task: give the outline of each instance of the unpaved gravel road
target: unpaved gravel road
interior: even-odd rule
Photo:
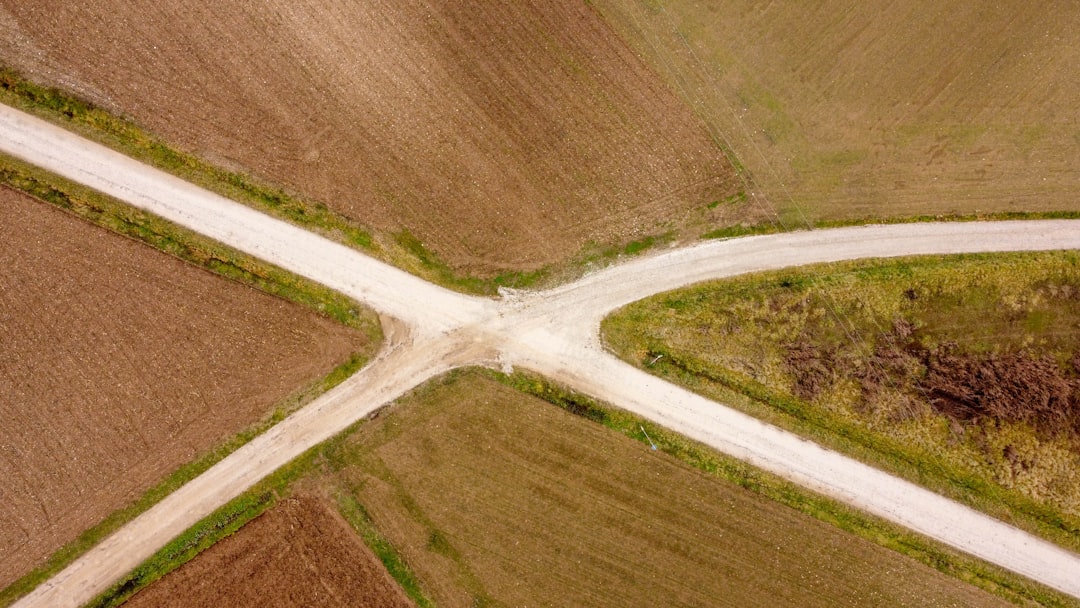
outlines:
[[[463,296],[438,287],[309,232],[243,207],[12,109],[0,105],[0,149],[346,293],[386,315],[387,343],[380,357],[343,384],[256,439],[137,518],[16,604],[20,606],[78,606],[94,597],[176,535],[286,462],[415,386],[454,367],[468,365],[523,366],[650,419],[732,455],[1080,598],[1080,557],[932,493],[672,385],[621,362],[603,350],[598,337],[599,321],[612,310],[643,297],[699,281],[823,261],[916,254],[1080,248],[1080,221],[919,224],[861,227],[713,241],[649,256],[596,273],[551,291],[508,293],[499,301]]]

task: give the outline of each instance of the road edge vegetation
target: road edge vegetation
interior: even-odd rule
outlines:
[[[1080,211],[1059,210],[1061,211],[1027,212],[1017,211],[986,213],[924,215],[895,217],[808,221],[803,224],[787,226],[777,222],[769,222],[750,225],[737,225],[713,230],[705,233],[700,237],[704,240],[715,240],[789,232],[871,225],[885,225],[940,222],[959,222],[1070,219],[1080,219]]]
[[[481,367],[480,372],[519,391],[535,396],[567,411],[602,425],[647,445],[655,445],[657,449],[703,472],[732,483],[881,546],[891,549],[948,575],[1015,603],[1034,601],[1044,606],[1080,606],[1080,601],[1015,573],[963,553],[939,542],[810,490],[681,435],[651,421],[558,384],[534,372],[517,370],[512,375]]]
[[[326,459],[326,455],[365,423],[367,419],[361,419],[329,439],[314,446],[215,511],[172,540],[141,564],[87,604],[86,608],[112,608],[122,604],[133,595],[194,558],[217,542],[226,538],[291,494],[293,482],[321,466]],[[417,578],[401,556],[373,525],[363,506],[345,497],[336,496],[335,506],[358,536],[378,558],[393,579],[419,608],[427,608],[435,606],[421,588]]]
[[[300,388],[273,406],[270,414],[194,460],[172,472],[129,505],[112,513],[49,556],[45,562],[0,591],[0,607],[9,605],[55,574],[120,527],[154,505],[175,490],[322,394],[336,386],[367,364],[382,343],[382,329],[376,314],[360,304],[323,286],[246,255],[154,215],[140,210],[7,155],[0,154],[0,185],[31,196],[105,229],[142,242],[156,249],[222,277],[313,310],[320,315],[362,332],[368,340],[368,348],[354,353],[325,376]]]
[[[27,112],[206,189],[312,231],[440,285],[462,293],[477,295],[496,295],[500,287],[540,289],[553,286],[579,277],[587,271],[608,265],[618,259],[648,252],[671,242],[674,236],[669,233],[648,235],[621,245],[588,243],[576,254],[563,262],[530,271],[508,271],[486,278],[457,273],[406,229],[392,234],[377,234],[365,226],[331,210],[323,203],[310,201],[244,173],[222,169],[195,155],[171,146],[125,117],[120,116],[66,91],[34,83],[12,68],[0,63],[0,102]],[[989,214],[920,216],[880,219],[825,221],[790,226],[774,221],[750,225],[735,225],[706,232],[700,238],[712,239],[877,223],[1064,218],[1080,218],[1080,210],[1038,213],[1016,212]],[[716,142],[736,167],[741,166],[720,142]]]
[[[478,374],[613,430],[633,440],[650,445],[700,471],[736,485],[905,556],[1011,602],[1059,608],[1080,606],[1077,600],[1004,569],[962,553],[943,544],[809,490],[694,441],[643,418],[563,386],[533,371],[517,370],[509,374],[492,369],[471,366],[452,370],[429,380],[413,391],[431,383],[446,381],[465,374]],[[319,467],[328,464],[327,457],[367,420],[360,420],[345,430],[304,453],[207,518],[200,521],[87,605],[92,608],[113,608],[135,593],[190,560],[217,541],[226,537],[291,493],[290,484]],[[422,608],[434,605],[423,592],[422,585],[397,551],[375,527],[357,499],[343,501],[341,495],[335,495],[336,507],[411,599]]]
[[[627,363],[710,399],[725,403],[737,410],[917,484],[1070,550],[1080,552],[1080,520],[1053,506],[1037,502],[1017,491],[994,485],[973,473],[930,458],[917,449],[871,432],[816,408],[796,397],[735,371],[723,369],[646,337],[634,344],[612,337],[612,333],[627,336],[635,334],[635,320],[619,316],[627,309],[646,302],[659,300],[677,292],[687,293],[687,298],[728,281],[740,281],[749,293],[755,293],[755,286],[770,282],[807,281],[826,274],[879,268],[893,268],[916,261],[934,260],[947,257],[958,261],[985,258],[996,254],[962,254],[951,256],[922,256],[816,264],[800,273],[801,280],[790,278],[791,269],[755,273],[705,283],[655,295],[611,313],[601,323],[601,335],[605,348]],[[638,360],[632,351],[644,348],[645,360]],[[1024,251],[1001,255],[1022,256]]]
[[[478,295],[495,295],[500,287],[535,288],[550,286],[579,276],[592,267],[605,265],[622,256],[635,255],[670,241],[672,234],[648,235],[622,245],[587,244],[567,261],[530,271],[508,271],[486,278],[462,274],[455,271],[406,229],[392,234],[376,233],[364,225],[331,210],[323,203],[311,201],[247,174],[218,167],[195,155],[169,145],[131,120],[60,89],[36,84],[12,68],[0,63],[0,102],[21,110],[208,190],[324,236],[435,283],[462,293]]]

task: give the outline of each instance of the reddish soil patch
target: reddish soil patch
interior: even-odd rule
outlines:
[[[323,376],[352,352],[366,348],[364,335],[322,318],[305,309],[213,275],[137,243],[81,221],[46,204],[7,189],[0,189],[4,221],[0,223],[0,450],[0,548],[0,588],[7,585],[79,533],[132,500],[176,468],[266,415],[272,406],[303,384]]]
[[[697,233],[743,215],[737,205],[708,206],[740,189],[733,168],[698,120],[584,2],[364,2],[266,0],[227,4],[185,1],[157,5],[123,0],[82,2],[1,0],[0,5],[0,57],[40,82],[63,86],[135,119],[171,141],[223,165],[238,167],[299,192],[380,231],[409,230],[454,267],[477,272],[533,268],[571,256],[589,242],[623,242],[666,231]]]
[[[971,356],[946,348],[926,356],[927,375],[919,385],[935,408],[956,419],[967,420],[986,418],[1011,422],[1026,422],[1047,434],[1070,432],[1080,429],[1080,380],[1066,378],[1061,368],[1053,358],[1024,352]]]
[[[131,608],[250,606],[259,608],[290,607],[358,607],[375,608],[408,607],[413,605],[393,580],[379,560],[364,544],[338,513],[322,500],[305,495],[290,498],[247,524],[236,534],[216,544],[193,560],[132,597],[124,606]]]
[[[853,377],[860,379],[864,402],[861,407],[870,410],[884,387],[903,389],[914,402],[925,401],[926,405],[957,422],[1026,423],[1044,436],[1077,435],[1080,431],[1080,378],[1071,377],[1075,370],[1065,368],[1052,356],[1031,350],[978,353],[964,352],[955,342],[929,348],[919,341],[919,334],[907,320],[898,319],[892,332],[882,334],[871,356],[865,361],[840,358],[834,348],[819,345],[805,338],[790,346],[785,361],[793,376],[792,394],[810,401],[840,378]],[[1071,359],[1080,360],[1080,351]]]

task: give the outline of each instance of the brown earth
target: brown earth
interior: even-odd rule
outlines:
[[[791,393],[802,399],[813,400],[843,378],[856,378],[860,381],[863,402],[855,406],[864,411],[874,409],[884,392],[901,391],[907,396],[906,416],[935,410],[957,423],[1024,423],[1044,437],[1080,438],[1080,378],[1075,377],[1075,362],[1080,361],[1079,350],[1064,367],[1052,355],[1029,349],[982,353],[969,352],[953,342],[931,347],[925,346],[922,333],[908,320],[898,317],[892,330],[880,333],[873,351],[865,360],[839,355],[836,349],[805,336],[788,347],[785,363],[792,375]]]
[[[354,352],[368,349],[364,336],[298,306],[217,277],[143,245],[91,225],[46,204],[5,188],[0,190],[4,219],[0,224],[0,457],[4,474],[0,476],[0,587],[6,586],[91,525],[124,506],[170,472],[268,414],[274,405],[303,385],[324,375]]]
[[[668,231],[693,236],[746,215],[737,204],[710,205],[741,189],[733,168],[703,126],[585,2],[343,2],[266,0],[226,4],[187,0],[166,5],[122,0],[83,2],[3,0],[0,4],[0,58],[40,82],[62,86],[139,122],[169,141],[223,165],[251,171],[259,178],[287,187],[381,231],[409,230],[455,268],[481,273],[502,269],[531,269],[572,256],[588,243],[618,243]]]
[[[326,500],[305,494],[297,494],[248,523],[235,534],[217,543],[196,558],[135,595],[123,605],[130,608],[171,607],[250,607],[254,608],[325,607],[405,608],[413,605],[377,558]]]
[[[352,487],[378,527],[416,572],[425,590],[439,606],[504,605],[611,606],[998,606],[1006,603],[916,562],[702,472],[601,425],[593,423],[475,373],[433,381],[352,434],[334,458],[347,465],[323,481],[335,487]]]
[[[763,3],[752,0],[595,0],[595,4],[618,32],[686,98],[719,138],[725,140],[786,226],[800,226],[805,220],[1005,211],[1080,210],[1080,164],[1075,163],[1080,147],[1080,4],[1060,0],[1045,3],[911,0],[883,3],[844,1]]]

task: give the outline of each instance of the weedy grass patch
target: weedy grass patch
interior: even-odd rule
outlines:
[[[733,392],[747,397],[732,402],[744,411],[905,477],[1071,549],[1080,549],[1080,484],[1072,473],[1080,463],[1080,442],[1071,427],[1080,413],[1068,393],[1080,370],[1072,365],[1080,349],[1080,289],[1080,257],[1074,252],[976,255],[846,263],[742,277],[662,294],[628,306],[603,322],[604,339],[610,348],[627,361],[720,401]],[[1051,404],[1041,409],[1024,408],[1023,390],[1036,402]]]

